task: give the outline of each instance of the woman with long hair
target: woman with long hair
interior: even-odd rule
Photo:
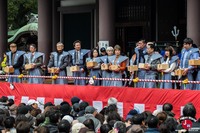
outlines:
[[[158,70],[162,72],[162,80],[170,80],[172,79],[172,75],[171,75],[175,68],[176,68],[178,59],[179,59],[178,56],[174,56],[173,53],[173,48],[171,46],[167,46],[165,49],[164,61],[163,64],[169,64],[169,68],[165,70]],[[167,89],[172,88],[172,83],[168,82],[163,82],[160,84],[160,88]]]

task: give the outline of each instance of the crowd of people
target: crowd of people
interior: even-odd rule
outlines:
[[[0,97],[0,132],[3,133],[166,133],[187,132],[196,133],[200,132],[200,124],[198,119],[196,119],[196,109],[192,103],[186,104],[183,109],[183,115],[178,119],[174,118],[175,114],[173,112],[173,106],[169,103],[165,103],[162,108],[162,110],[156,110],[152,112],[148,111],[141,112],[136,108],[131,109],[128,114],[123,119],[118,112],[117,103],[118,102],[116,98],[112,97],[108,98],[107,105],[102,110],[98,112],[97,109],[92,106],[90,106],[88,102],[75,96],[71,98],[71,103],[64,101],[59,105],[55,105],[50,102],[45,103],[42,109],[38,107],[41,103],[31,98],[26,104],[21,102],[18,106],[15,104],[13,99],[9,99],[5,96]]]
[[[94,79],[93,85],[100,86],[132,86],[132,80],[129,82],[125,82],[117,80],[95,80],[95,78],[128,78],[133,79],[137,77],[140,79],[147,79],[180,80],[199,81],[200,73],[198,65],[190,65],[188,60],[199,60],[199,49],[194,47],[193,41],[190,37],[183,40],[183,46],[180,57],[178,57],[176,51],[171,44],[167,44],[166,46],[164,55],[158,52],[154,43],[143,40],[139,40],[134,50],[134,54],[130,59],[126,56],[122,54],[121,46],[117,45],[113,47],[101,48],[101,54],[99,54],[99,49],[97,48],[91,49],[93,50],[82,49],[81,45],[81,41],[77,40],[73,43],[74,49],[69,51],[64,51],[64,44],[60,42],[56,44],[57,50],[51,53],[49,61],[47,67],[48,72],[52,73],[52,68],[55,68],[52,74],[56,74],[59,76],[67,76],[66,67],[75,67],[78,69],[72,72],[72,77],[86,77],[88,76]],[[10,73],[8,74],[20,75],[20,69],[24,68],[28,65],[27,71],[29,76],[40,76],[44,75],[42,67],[44,65],[45,55],[41,52],[37,52],[36,45],[34,44],[30,44],[30,52],[26,53],[23,51],[18,51],[16,43],[10,43],[10,52],[6,52],[7,58],[6,66],[14,68],[14,73]],[[140,88],[166,88],[183,89],[184,85],[177,84],[173,84],[169,82],[163,82],[159,83],[153,82],[138,82],[133,86]],[[127,66],[138,65],[142,63],[146,64],[143,68],[139,68],[138,71],[127,71]],[[27,83],[35,83],[39,84],[45,82],[40,78],[29,78]],[[84,79],[74,79],[74,85],[86,85],[88,81]],[[200,90],[199,84],[187,84],[185,88],[192,90]],[[67,84],[67,79],[61,78],[57,78],[54,84]],[[9,77],[7,82],[20,82],[18,77]],[[174,75],[174,71],[179,68],[183,70],[182,75],[176,76]],[[170,66],[166,69],[158,69],[158,64],[167,64]],[[95,62],[97,65],[89,66],[85,65],[89,62]]]

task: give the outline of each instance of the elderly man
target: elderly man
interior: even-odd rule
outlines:
[[[15,43],[11,43],[10,46],[10,52],[8,52],[6,53],[7,57],[7,60],[6,65],[12,68],[14,68],[14,73],[12,73],[14,75],[19,75],[20,73],[20,69],[22,68],[23,64],[23,55],[26,53],[23,51],[18,51],[17,49],[17,45]],[[8,82],[12,82],[10,83],[16,82],[20,82],[20,81],[18,77],[9,77],[8,80]],[[10,73],[8,73],[10,74],[12,74]]]
[[[86,120],[91,119],[93,120],[95,128],[96,133],[97,132],[101,126],[101,124],[99,120],[95,118],[96,113],[97,115],[97,111],[94,107],[90,106],[87,106],[85,109],[85,115],[77,118],[78,121],[82,123]]]
[[[66,67],[70,65],[71,61],[71,57],[68,52],[64,51],[64,44],[60,42],[59,41],[56,45],[57,51],[51,53],[50,59],[48,65],[48,71],[51,71],[51,68],[54,68],[52,67],[56,68],[55,74],[56,73],[58,73],[59,76],[65,76],[67,75],[66,68]],[[56,79],[55,83],[58,84],[67,84],[67,80],[65,79]]]

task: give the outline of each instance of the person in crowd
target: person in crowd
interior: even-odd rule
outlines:
[[[96,132],[100,129],[101,125],[100,121],[99,120],[95,118],[96,113],[97,115],[97,110],[92,106],[87,106],[85,109],[85,115],[77,118],[78,121],[82,123],[86,120],[88,119],[92,119],[94,123],[95,131]]]
[[[58,123],[58,127],[59,133],[70,133],[71,125],[67,120],[62,120]]]
[[[178,58],[179,60],[178,56],[173,56],[173,51],[172,47],[168,46],[165,49],[164,62],[161,64],[169,64],[169,68],[165,70],[157,70],[159,71],[163,74],[161,74],[162,76],[162,80],[172,80],[172,73],[178,64]],[[169,83],[165,82],[161,82],[160,87],[161,88],[168,89],[172,88],[172,83],[170,82],[171,83],[167,82]]]
[[[25,54],[25,68],[26,70],[26,65],[31,64],[32,66],[32,67],[27,69],[29,75],[32,76],[42,76],[43,74],[41,66],[43,65],[45,58],[44,60],[45,56],[44,58],[44,53],[38,52],[36,50],[36,45],[34,44],[30,44],[29,51],[30,49],[30,53]],[[40,78],[30,78],[32,77],[28,78],[28,83],[32,83],[39,84],[43,83],[43,80]]]
[[[29,99],[31,100],[28,100],[27,105],[28,105],[32,108],[30,109],[38,109],[39,108],[38,105],[39,107],[39,102],[33,99]]]
[[[95,76],[96,78],[100,78],[101,76],[101,69],[100,71],[101,67],[101,61],[99,57],[98,58],[99,52],[98,54],[98,49],[92,49],[90,58],[88,58],[87,57],[86,62],[95,62],[98,64],[95,66],[87,66],[87,68],[90,72],[89,73],[89,77],[93,78]],[[95,86],[100,86],[100,82],[101,84],[100,80],[94,80],[94,83],[91,83]]]
[[[108,57],[110,65],[109,67],[109,71],[110,69],[112,72],[112,74],[111,74],[113,78],[123,79],[122,78],[123,72],[124,72],[128,63],[127,64],[128,60],[128,57],[124,56],[121,55],[121,47],[118,45],[117,44],[114,48],[114,51],[115,55],[111,56]],[[111,86],[116,86],[120,87],[123,86],[122,81],[112,81],[111,84]],[[112,65],[118,66],[118,68],[116,69],[112,69]]]
[[[100,133],[108,133],[111,129],[112,131],[112,127],[108,124],[103,124],[100,128]]]
[[[10,51],[6,53],[7,57],[7,60],[6,65],[10,67],[10,68],[14,68],[14,73],[10,73],[8,74],[19,75],[22,68],[24,59],[23,56],[25,53],[26,52],[17,50],[17,44],[13,43],[11,43],[10,46]],[[16,82],[20,82],[20,79],[17,77],[8,77],[8,82],[12,82],[10,83]]]
[[[72,58],[71,62],[72,66],[79,66],[80,70],[78,71],[71,72],[73,73],[73,77],[86,77],[86,72],[87,70],[85,62],[87,57],[88,59],[88,55],[90,51],[91,50],[81,49],[81,42],[80,40],[76,40],[73,44],[74,48],[74,50],[72,50],[68,51],[72,57]],[[86,81],[83,79],[75,79],[74,82],[75,85],[86,85]]]
[[[58,131],[58,123],[60,119],[60,114],[58,110],[52,109],[48,111],[47,111],[45,115],[46,116],[50,119],[49,120],[48,124],[46,124],[46,127],[49,129],[50,133],[57,133]]]
[[[184,69],[183,74],[184,75],[180,78],[183,80],[188,79],[189,81],[193,81],[194,80],[193,75],[194,70],[194,66],[190,66],[189,64],[189,60],[194,59],[198,59],[199,57],[199,50],[198,48],[194,48],[192,47],[193,43],[193,40],[190,38],[185,38],[183,41],[183,51],[182,49],[181,53],[180,68],[183,69]],[[193,86],[194,88],[193,83],[192,85],[191,83],[186,85],[186,89],[190,89],[190,90],[194,89]],[[184,85],[183,84],[181,88],[184,89]]]
[[[89,103],[84,101],[82,101],[79,106],[80,106],[80,110],[78,114],[78,116],[83,116],[85,113],[85,109],[88,105],[89,107]]]
[[[135,59],[136,60],[131,61],[130,59],[131,62],[129,62],[133,65],[138,65],[140,63],[144,63],[145,61],[145,60],[144,56],[147,55],[147,43],[145,39],[141,39],[137,44],[137,47],[135,49],[135,55],[133,55]],[[137,73],[137,77],[140,79],[145,79],[145,70],[141,69],[139,69]],[[138,82],[136,86],[139,88],[142,88],[144,86],[144,82]]]
[[[182,115],[179,119],[179,125],[177,126],[177,130],[185,129],[187,124],[189,125],[190,123],[191,128],[190,126],[190,131],[195,131],[197,132],[195,133],[200,132],[199,126],[200,128],[200,124],[197,120],[196,117],[196,113],[197,113],[196,109],[192,103],[188,103],[184,106],[183,111],[183,117]],[[187,128],[186,130],[188,130]]]
[[[155,116],[151,116],[148,121],[147,124],[148,122],[148,127],[146,131],[144,132],[147,133],[160,133],[158,129],[158,123],[159,121],[157,117]]]
[[[100,57],[100,58],[102,62],[101,66],[104,67],[107,65],[108,65],[109,61],[108,62],[108,57],[113,55],[113,51],[114,51],[113,47],[107,47],[106,51],[107,55],[103,56]],[[111,73],[113,72],[108,69],[104,69],[106,70],[101,70],[102,72],[102,78],[111,78]],[[111,81],[107,80],[102,80],[102,86],[110,86],[111,85]]]
[[[51,53],[50,59],[47,68],[48,66],[48,71],[53,74],[58,74],[58,76],[65,76],[67,75],[66,68],[68,66],[70,66],[71,61],[71,57],[69,53],[65,51],[64,50],[64,44],[60,42],[59,41],[56,45],[57,51]],[[55,84],[67,84],[67,80],[65,79],[56,79]],[[55,72],[52,73],[51,70],[51,68],[56,68]]]
[[[105,48],[103,46],[100,50],[100,56],[105,56],[107,53]]]
[[[16,128],[14,127],[15,125],[15,118],[11,116],[7,117],[6,117],[4,121],[5,129],[5,133],[11,132],[9,133],[15,133],[16,132]]]
[[[116,121],[113,128],[115,128],[113,129],[119,133],[126,133],[126,126],[124,122],[120,121]]]
[[[145,65],[144,70],[146,71],[145,74],[145,79],[149,79],[153,80],[153,79],[155,80],[157,76],[158,72],[157,71],[157,65],[161,63],[161,59],[162,57],[159,53],[155,53],[154,51],[155,49],[155,45],[153,44],[149,44],[147,47],[147,53],[149,54],[144,56],[145,60]],[[155,82],[145,82],[143,88],[155,88],[157,87]]]
[[[20,122],[16,125],[16,129],[17,133],[30,133],[31,124],[30,126],[29,122],[25,121],[22,121]]]

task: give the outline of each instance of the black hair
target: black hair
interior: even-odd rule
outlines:
[[[157,128],[158,124],[158,120],[159,121],[157,117],[152,115],[148,120],[147,123],[148,123],[148,127],[151,128]]]
[[[188,44],[193,44],[193,40],[190,38],[185,38],[183,41],[183,43]]]
[[[173,108],[172,104],[168,103],[165,103],[162,108],[164,112],[165,111],[172,111],[173,109]]]
[[[183,116],[188,117],[190,117],[195,118],[196,114],[196,109],[192,103],[189,103],[185,105],[183,109]]]
[[[93,131],[95,131],[95,127],[94,122],[92,119],[88,119],[84,121],[83,124],[89,129]]]
[[[4,121],[4,125],[6,129],[13,128],[15,123],[15,118],[11,116],[7,117],[6,117]]]
[[[70,131],[71,125],[67,120],[63,120],[58,123],[58,128],[59,132],[65,133],[69,133]]]
[[[73,43],[74,48],[76,43],[80,43],[81,45],[81,41],[79,40],[77,40],[73,42]]]
[[[91,55],[90,55],[92,59],[93,57],[93,52],[96,50],[98,54],[99,57],[99,52],[97,48],[94,48],[93,50],[92,48]]]
[[[112,131],[112,127],[108,124],[103,124],[102,126],[101,124],[100,131],[102,133],[108,133],[111,129]]]

